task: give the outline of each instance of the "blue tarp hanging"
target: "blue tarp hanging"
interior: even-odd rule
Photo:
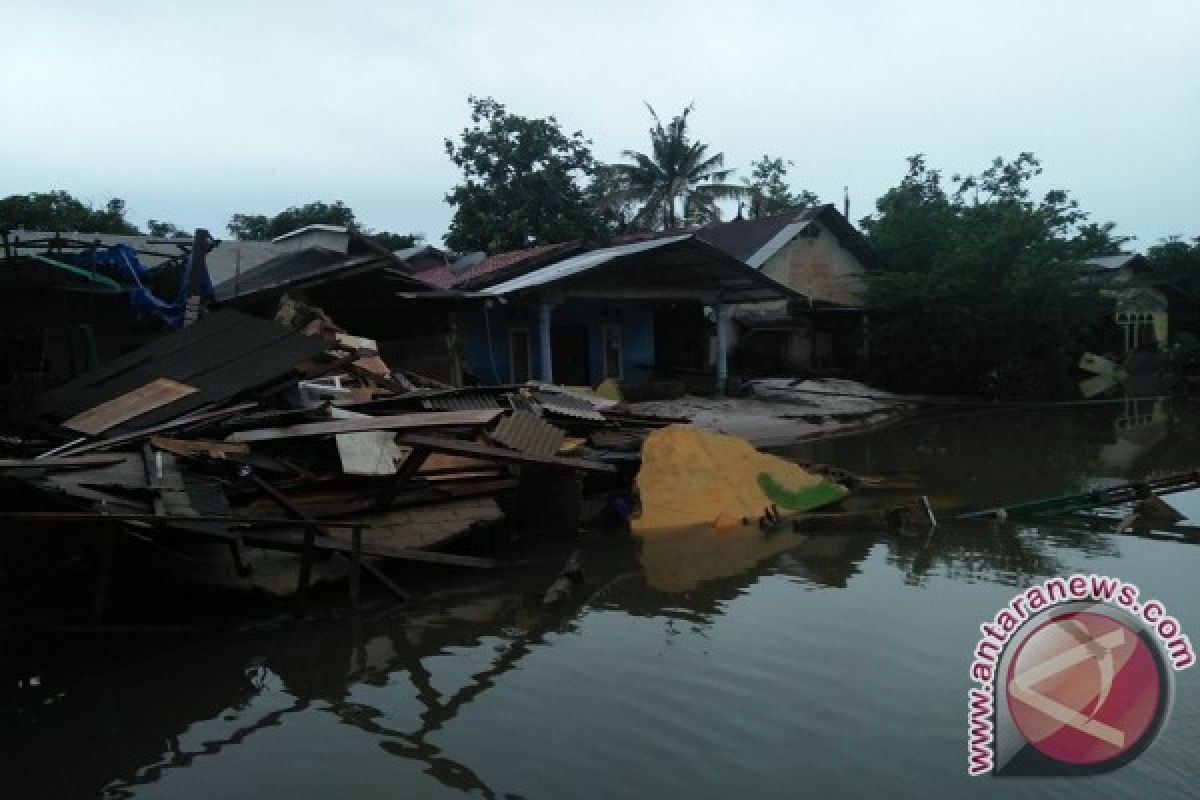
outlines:
[[[153,293],[145,284],[150,272],[140,263],[136,251],[128,245],[118,244],[109,247],[92,249],[79,253],[75,259],[77,266],[93,269],[99,266],[113,267],[126,282],[136,284],[130,293],[131,304],[140,311],[151,312],[159,316],[170,329],[182,328],[188,292],[191,285],[192,257],[190,252],[184,258],[184,267],[176,297],[172,300],[163,300]],[[203,298],[213,298],[214,291],[209,274],[205,269],[200,290]]]

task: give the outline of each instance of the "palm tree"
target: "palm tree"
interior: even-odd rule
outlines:
[[[725,183],[734,170],[723,168],[723,153],[708,155],[708,145],[690,140],[687,129],[687,119],[695,104],[690,105],[664,126],[654,108],[646,103],[654,122],[650,132],[652,148],[650,155],[627,149],[621,155],[633,163],[609,164],[605,169],[607,178],[616,188],[605,196],[605,204],[611,208],[641,204],[631,222],[634,227],[672,229],[684,224],[701,224],[720,220],[717,200],[743,197],[749,193],[746,187]]]

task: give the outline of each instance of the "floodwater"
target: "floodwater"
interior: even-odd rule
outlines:
[[[1176,674],[1175,710],[1157,742],[1137,760],[1112,774],[1083,779],[968,778],[966,734],[968,667],[979,630],[1022,586],[1077,571],[1121,577],[1161,600],[1200,646],[1200,547],[1183,535],[1115,535],[1064,522],[1028,524],[954,521],[950,510],[984,507],[1075,490],[1125,477],[1200,467],[1200,406],[1182,403],[974,413],[911,420],[880,431],[796,447],[788,454],[922,487],[939,509],[942,523],[930,536],[906,537],[868,531],[810,538],[742,533],[737,541],[699,542],[691,562],[687,546],[656,544],[643,553],[617,534],[592,533],[580,551],[586,582],[553,608],[539,600],[563,556],[483,578],[446,573],[414,583],[423,598],[411,607],[350,616],[337,593],[310,622],[270,622],[239,632],[151,639],[38,633],[4,642],[0,694],[0,798],[333,798],[455,797],[522,798],[934,797],[1195,798],[1200,794],[1200,666]]]

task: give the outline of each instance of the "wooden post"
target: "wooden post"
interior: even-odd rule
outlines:
[[[298,572],[297,583],[295,594],[297,602],[297,613],[303,615],[307,608],[312,569],[312,563],[315,556],[315,542],[319,531],[315,525],[310,524],[305,527],[304,539],[300,565]]]
[[[356,609],[360,606],[360,589],[362,558],[362,526],[355,526],[351,531],[351,560],[350,583],[350,595],[352,607]]]
[[[248,478],[291,517],[305,523],[304,555],[301,564],[301,578],[298,582],[297,598],[298,602],[298,610],[302,611],[305,603],[309,576],[306,572],[306,562],[311,568],[311,559],[307,556],[315,547],[315,539],[321,523],[315,518],[298,508],[273,486],[255,473],[251,472]],[[410,595],[372,564],[360,561],[361,566],[398,597],[402,601],[407,601]],[[301,587],[306,594],[301,595]]]
[[[190,282],[188,292],[187,305],[185,311],[184,326],[192,324],[199,316],[202,299],[201,292],[208,281],[208,273],[206,259],[207,254],[213,247],[212,237],[206,229],[198,228],[194,233],[190,258]]]
[[[553,383],[551,332],[552,305],[546,301],[542,301],[538,308],[540,363],[540,378],[545,383]]]

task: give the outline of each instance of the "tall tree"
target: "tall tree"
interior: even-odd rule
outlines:
[[[717,200],[746,197],[749,193],[747,187],[726,182],[735,170],[724,168],[724,153],[709,154],[709,145],[691,139],[688,129],[688,118],[695,106],[691,104],[664,126],[654,108],[647,103],[654,124],[650,129],[651,149],[649,154],[626,149],[621,155],[631,162],[609,166],[619,187],[608,196],[609,205],[618,205],[631,202],[641,205],[631,222],[636,228],[671,229],[682,225],[706,224],[721,219]]]
[[[884,262],[882,268],[868,276],[868,304],[871,315],[871,355],[877,378],[899,389],[1015,397],[1045,396],[1060,393],[1072,385],[1072,368],[1088,344],[1105,302],[1093,288],[1078,279],[1081,262],[1099,246],[1112,247],[1111,226],[1086,225],[1086,216],[1064,190],[1053,190],[1035,200],[1028,185],[1042,170],[1035,156],[1024,152],[1010,162],[998,158],[977,176],[953,176],[948,192],[939,171],[928,168],[922,155],[910,158],[907,176],[877,202],[877,214],[861,221],[867,237]]]
[[[139,234],[137,226],[125,219],[126,209],[125,202],[119,198],[111,198],[102,208],[97,209],[77,199],[63,189],[48,192],[23,195],[13,195],[0,199],[0,228],[23,228],[28,230],[60,232],[103,233],[130,235]]]
[[[471,127],[463,129],[457,142],[447,138],[444,143],[447,155],[462,172],[462,182],[444,197],[455,210],[445,241],[453,249],[495,252],[598,236],[604,226],[594,206],[588,202],[585,186],[597,169],[590,148],[591,142],[580,132],[564,133],[555,117],[530,118],[510,113],[504,105],[491,98],[469,97]]]
[[[795,210],[813,207],[820,204],[820,199],[816,194],[808,190],[792,191],[786,180],[789,167],[794,166],[793,162],[764,154],[761,158],[751,163],[752,170],[750,179],[743,179],[743,183],[750,192],[750,216],[755,218]]]

